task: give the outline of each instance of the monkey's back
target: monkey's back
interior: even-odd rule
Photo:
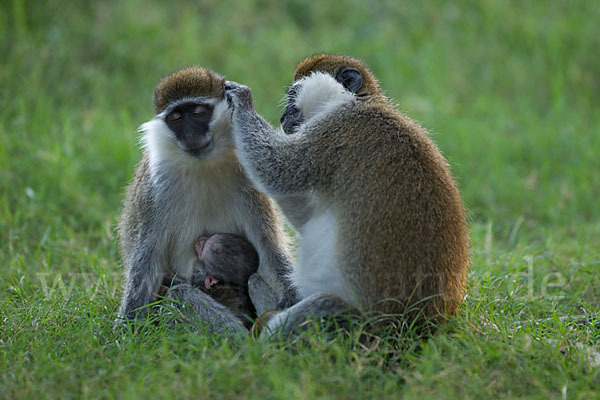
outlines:
[[[389,105],[373,107],[363,105],[351,109],[343,117],[350,129],[336,133],[346,136],[341,142],[349,145],[337,157],[332,179],[334,192],[332,197],[343,214],[338,216],[340,236],[350,239],[336,244],[349,284],[367,300],[367,306],[384,312],[399,313],[405,312],[407,306],[422,310],[428,315],[453,314],[464,297],[469,256],[468,247],[469,241],[464,206],[448,165],[437,147],[422,128]],[[348,175],[355,178],[348,182]]]

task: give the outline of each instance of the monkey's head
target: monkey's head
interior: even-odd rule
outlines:
[[[151,146],[155,142],[158,151],[164,152],[166,148],[176,146],[192,157],[197,158],[203,158],[232,146],[230,136],[230,111],[227,103],[224,99],[224,88],[225,78],[208,69],[194,66],[180,69],[165,77],[158,83],[154,91],[154,106],[156,118],[141,127],[147,134],[146,144]]]
[[[296,67],[294,73],[294,82],[287,92],[288,103],[280,120],[284,131],[289,134],[294,133],[300,124],[347,102],[366,101],[383,97],[383,93],[376,78],[366,66],[359,60],[349,56],[332,54],[317,54],[301,61]]]

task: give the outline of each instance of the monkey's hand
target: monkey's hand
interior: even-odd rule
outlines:
[[[254,339],[258,339],[270,319],[281,312],[280,310],[274,310],[261,315],[255,321],[250,330],[250,336]]]
[[[255,112],[253,103],[253,99],[251,89],[248,87],[232,81],[226,81],[225,86],[225,95],[230,106],[234,111],[234,112],[238,111],[249,112]]]

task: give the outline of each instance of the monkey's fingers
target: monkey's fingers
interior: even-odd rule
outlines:
[[[250,330],[250,336],[255,339],[258,339],[261,333],[267,324],[270,319],[277,314],[281,312],[280,310],[275,310],[266,313],[257,318],[254,323]]]
[[[224,87],[225,91],[230,91],[241,88],[244,86],[236,82],[227,80],[226,82],[225,80]]]
[[[253,109],[253,101],[252,92],[250,88],[244,85],[231,81],[227,81],[224,86],[225,90],[225,94],[228,101],[230,105],[238,106],[242,106],[242,108],[248,108]]]

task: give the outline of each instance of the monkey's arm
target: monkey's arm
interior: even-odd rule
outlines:
[[[127,319],[132,320],[136,318],[142,318],[146,315],[148,311],[146,306],[153,301],[154,296],[157,292],[163,277],[163,273],[155,259],[155,254],[152,246],[143,246],[144,245],[135,248],[133,252],[129,256],[127,262],[129,265],[126,271],[126,280],[123,297],[119,313],[119,320]]]
[[[122,259],[124,266],[126,280],[118,320],[131,319],[138,317],[144,317],[147,313],[147,305],[152,302],[159,288],[164,274],[159,259],[159,246],[153,240],[156,235],[153,215],[155,214],[152,200],[153,196],[152,187],[149,182],[148,158],[144,156],[136,171],[134,181],[127,190],[124,209],[119,224],[119,234]]]
[[[288,240],[283,229],[282,222],[278,215],[272,200],[255,189],[247,190],[239,200],[245,202],[238,209],[248,210],[244,218],[240,219],[242,223],[242,229],[248,240],[257,251],[259,263],[258,271],[249,278],[248,283],[249,294],[258,314],[294,304],[297,300],[297,296],[288,277],[293,268],[293,262],[288,249]]]
[[[255,111],[253,104],[250,88],[229,81],[226,88],[226,95],[233,108],[232,116],[234,141],[239,153],[241,163],[255,185],[262,191],[274,197],[307,192],[317,184],[316,177],[328,175],[323,170],[329,167],[329,163],[322,151],[315,151],[320,145],[314,137],[300,134],[294,135],[285,135],[277,131],[259,115]]]

